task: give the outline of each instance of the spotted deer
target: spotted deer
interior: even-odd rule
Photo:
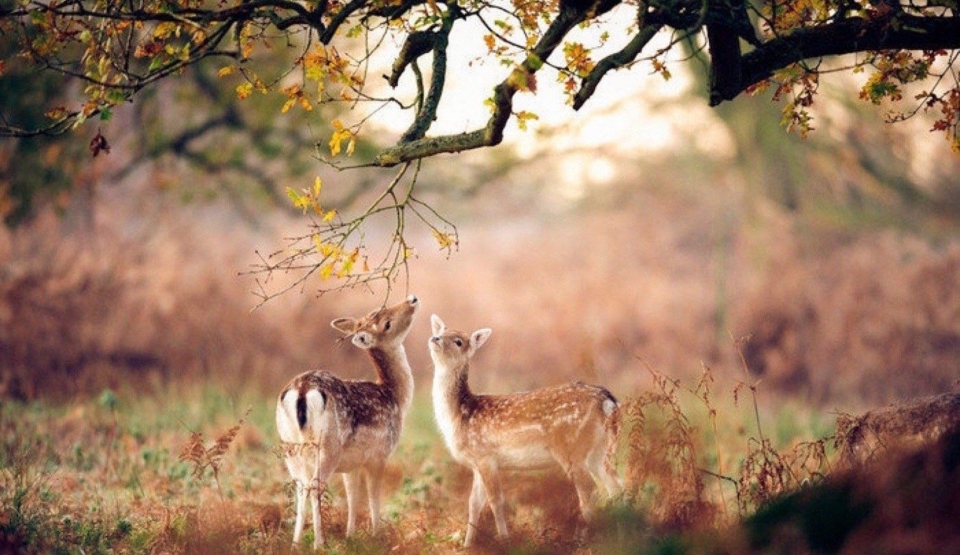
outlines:
[[[334,328],[350,337],[353,344],[369,353],[377,374],[376,381],[343,380],[326,371],[316,370],[300,374],[285,385],[279,395],[276,412],[276,423],[284,449],[284,462],[296,485],[296,515],[293,544],[299,544],[304,524],[306,499],[310,496],[315,549],[325,542],[321,526],[320,499],[332,473],[342,473],[348,508],[346,535],[351,535],[355,530],[357,508],[363,476],[366,482],[372,533],[376,532],[378,526],[381,482],[386,460],[397,445],[403,422],[413,397],[413,379],[403,344],[419,304],[417,297],[411,296],[400,304],[374,311],[360,319],[340,318],[330,322]]]
[[[499,537],[504,540],[508,535],[504,509],[504,497],[500,473],[504,470],[533,470],[558,465],[574,483],[578,495],[580,510],[586,520],[592,515],[591,498],[595,488],[594,477],[601,482],[612,498],[623,490],[611,461],[616,445],[619,418],[617,401],[607,389],[578,382],[509,395],[475,395],[468,386],[469,360],[493,331],[487,328],[468,334],[448,330],[440,318],[432,314],[429,348],[435,368],[432,392],[435,416],[445,442],[455,460],[473,470],[473,483],[468,505],[468,525],[464,540],[465,547],[471,546],[475,538],[480,514],[488,502],[494,516]]]

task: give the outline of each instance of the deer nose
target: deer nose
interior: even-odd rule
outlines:
[[[435,343],[439,343],[441,338],[440,336],[432,336],[430,340]]]
[[[419,304],[419,300],[415,295],[412,295],[408,296],[407,301],[411,306],[415,306]]]

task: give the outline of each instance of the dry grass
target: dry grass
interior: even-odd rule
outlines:
[[[0,410],[0,552],[43,553],[80,549],[87,553],[288,553],[293,515],[292,492],[273,430],[271,398],[251,391],[227,392],[192,382],[146,397],[129,387],[64,404],[6,402]],[[836,472],[837,446],[850,438],[817,431],[816,415],[792,415],[798,435],[777,436],[774,423],[784,416],[760,407],[761,388],[729,389],[713,385],[709,368],[692,384],[647,369],[656,385],[647,393],[623,399],[623,430],[617,462],[628,486],[625,497],[604,506],[594,523],[582,522],[571,483],[557,472],[507,475],[505,481],[514,536],[509,543],[497,542],[489,513],[481,521],[480,553],[711,552],[767,552],[770,545],[789,545],[794,554],[792,520],[841,494],[842,510],[856,513],[833,552],[842,547],[851,553],[870,538],[864,531],[880,527],[876,519],[856,516],[860,502],[886,507],[888,494],[901,516],[924,490],[913,481],[904,482],[878,458],[877,465]],[[335,482],[324,497],[323,510],[332,553],[448,553],[458,548],[465,524],[470,472],[450,460],[435,429],[428,398],[417,397],[397,453],[388,462],[382,534],[343,539],[346,511],[341,484]],[[954,439],[947,434],[942,444],[908,465],[924,488],[958,488]],[[935,523],[950,518],[952,504],[938,502],[928,512]],[[937,456],[954,457],[951,467],[930,467]],[[925,523],[917,542],[927,542],[936,527]],[[895,516],[897,526],[906,535],[907,517]]]

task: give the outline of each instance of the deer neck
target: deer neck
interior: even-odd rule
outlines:
[[[442,413],[443,419],[458,422],[470,411],[475,403],[475,398],[468,385],[469,366],[467,362],[455,368],[437,367],[434,378],[433,391],[433,398],[436,409]]]
[[[412,401],[414,387],[412,374],[403,344],[396,347],[384,349],[375,347],[368,350],[376,370],[379,384],[393,392],[404,416],[406,414]]]

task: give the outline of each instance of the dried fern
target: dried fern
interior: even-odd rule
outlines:
[[[222,490],[219,479],[219,474],[221,469],[224,456],[245,422],[253,408],[248,408],[238,422],[215,440],[211,446],[207,447],[204,441],[203,433],[199,431],[193,431],[188,442],[181,451],[179,460],[189,463],[192,467],[192,475],[198,480],[202,479],[207,469],[211,470],[218,491],[222,498]]]

